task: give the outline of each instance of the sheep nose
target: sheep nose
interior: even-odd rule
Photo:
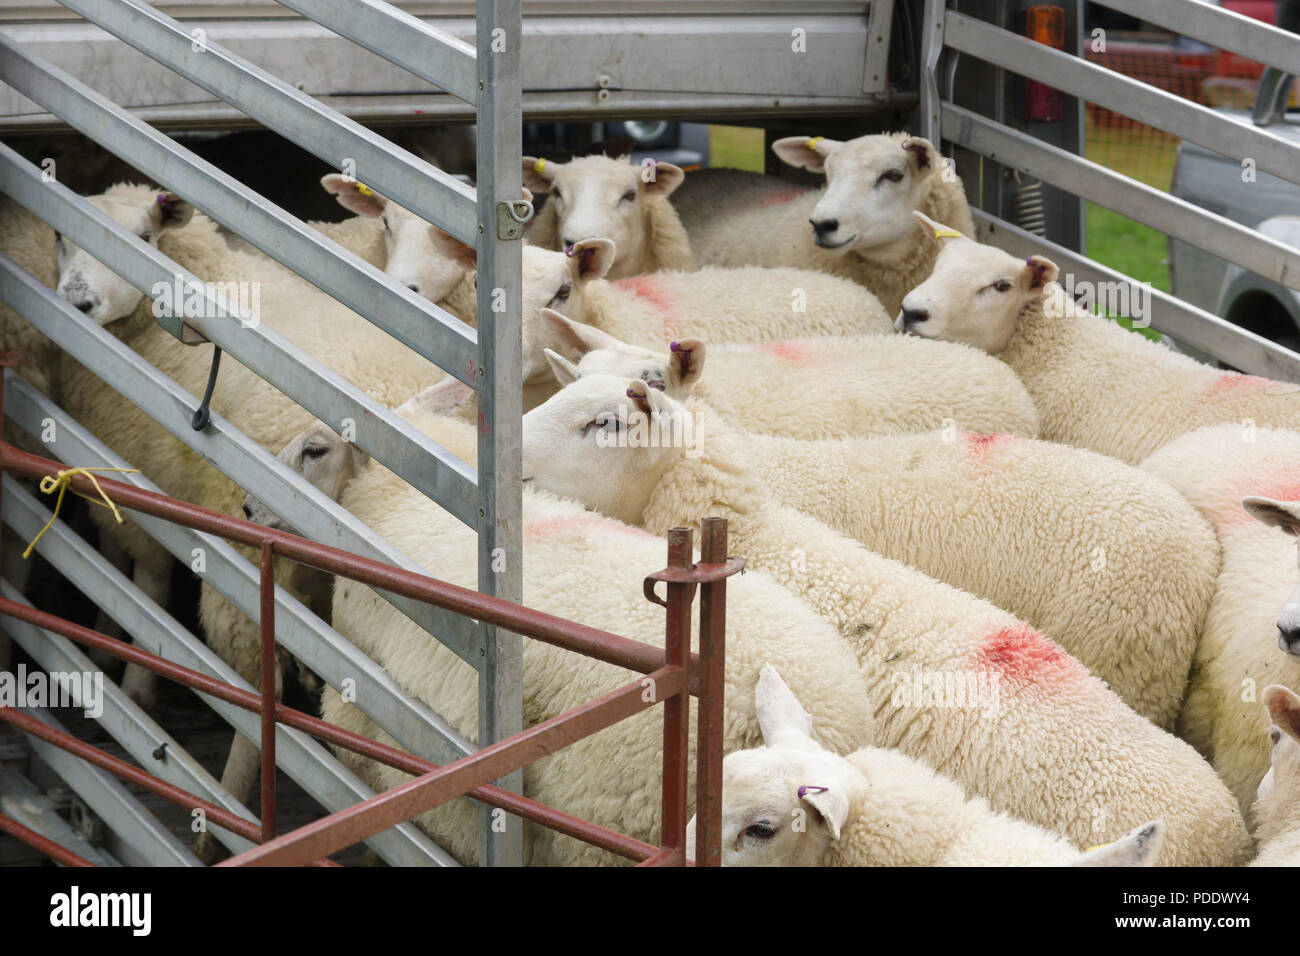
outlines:
[[[247,520],[253,520],[253,513],[251,507],[245,502],[242,506],[242,510]]]
[[[408,289],[418,294],[420,290],[418,285],[413,283],[408,283],[406,286]]]
[[[82,313],[88,313],[95,307],[96,303],[94,300],[87,299],[77,303],[75,303],[75,307]]]
[[[930,316],[928,310],[922,309],[914,309],[904,306],[902,310],[902,323],[905,327],[921,323],[927,320]]]
[[[1278,643],[1280,648],[1290,654],[1300,656],[1300,625],[1289,626],[1279,623],[1278,627],[1279,635]]]
[[[831,234],[837,231],[839,227],[839,223],[837,219],[827,219],[819,221],[810,219],[814,231],[817,236],[823,236]]]

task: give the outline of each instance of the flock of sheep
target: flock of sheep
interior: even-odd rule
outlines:
[[[750,572],[729,582],[723,857],[731,865],[1217,865],[1300,864],[1300,604],[1293,537],[1300,532],[1300,386],[1211,369],[1074,305],[1045,257],[1023,260],[976,242],[962,185],[927,140],[897,133],[847,141],[792,136],[773,147],[784,162],[826,175],[824,190],[734,171],[696,173],[593,156],[560,163],[523,158],[525,187],[548,198],[524,246],[524,603],[643,641],[662,643],[663,613],[642,598],[641,578],[662,564],[665,531],[721,515]],[[203,280],[259,282],[261,321],[472,463],[477,443],[473,392],[167,192],[122,184],[89,201]],[[225,363],[211,407],[440,579],[476,586],[473,531],[236,362]],[[25,350],[21,372],[170,495],[274,525],[281,520],[6,309],[3,344]],[[157,326],[148,298],[23,210],[5,204],[3,251],[189,391],[202,394],[210,358]],[[651,710],[525,768],[527,795],[646,840],[658,839],[660,717]],[[368,588],[284,569],[280,582],[329,615],[335,628],[465,736],[476,737],[477,683],[470,667]],[[321,182],[355,217],[316,228],[471,325],[477,308],[473,251],[361,184],[332,174]],[[525,723],[533,724],[591,699],[627,678],[614,666],[525,641]],[[250,682],[258,683],[258,627],[205,583],[199,613],[207,641]],[[172,558],[130,522],[116,526],[101,513],[101,548],[163,604]],[[463,798],[417,820],[462,862],[477,860],[476,811]],[[530,826],[526,852],[532,864],[611,863],[605,852]],[[321,705],[325,719],[396,746],[360,709],[326,685]],[[257,750],[237,735],[222,783],[242,801],[256,779]],[[378,790],[406,779],[397,771],[345,751],[339,756]],[[122,684],[145,707],[153,701],[150,674],[128,669]]]

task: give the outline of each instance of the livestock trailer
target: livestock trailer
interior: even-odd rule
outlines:
[[[262,628],[264,666],[278,643],[335,688],[362,686],[366,714],[407,751],[373,749],[423,782],[408,806],[383,802],[316,741],[367,747],[275,703],[270,679],[259,694],[119,570],[92,552],[16,476],[53,476],[58,466],[7,444],[4,449],[3,521],[117,623],[135,642],[137,660],[206,693],[205,701],[264,752],[261,812],[244,807],[164,729],[122,693],[107,694],[100,724],[129,761],[93,754],[47,712],[0,707],[12,734],[0,739],[0,819],[12,834],[64,862],[194,865],[199,861],[113,774],[175,801],[201,801],[217,837],[241,861],[313,862],[361,839],[389,865],[452,865],[454,858],[406,820],[435,801],[472,790],[481,804],[482,859],[503,866],[524,861],[523,826],[499,826],[501,808],[647,863],[684,863],[688,696],[700,694],[701,862],[717,862],[722,617],[704,616],[699,661],[691,665],[689,595],[720,611],[719,583],[740,566],[726,555],[724,529],[707,527],[700,562],[683,536],[669,542],[667,650],[639,648],[521,606],[521,395],[521,243],[534,207],[520,196],[523,123],[614,123],[647,118],[754,126],[767,131],[846,135],[908,127],[941,146],[966,184],[980,238],[1021,255],[1045,252],[1080,281],[1134,286],[1132,279],[1086,255],[1084,202],[1102,204],[1284,287],[1300,290],[1300,249],[1085,159],[1085,103],[1127,115],[1226,157],[1248,157],[1280,179],[1300,184],[1300,149],[1293,140],[1088,61],[1083,0],[1050,5],[1050,29],[1036,33],[1017,0],[693,0],[169,0],[0,0],[0,190],[145,292],[181,272],[64,184],[93,164],[48,143],[92,143],[141,176],[169,189],[475,391],[480,405],[476,469],[231,304],[209,297],[199,314],[162,311],[157,320],[184,343],[218,357],[224,351],[332,427],[366,420],[356,444],[476,532],[479,597],[453,592],[221,417],[193,418],[204,404],[9,260],[0,257],[0,298],[165,429],[310,539],[213,518],[162,496],[142,473],[100,478],[144,530]],[[521,797],[524,746],[522,636],[559,643],[662,679],[665,713],[664,834],[661,847],[615,835]],[[334,243],[212,159],[206,145],[239,131],[269,131],[326,167],[354,176],[478,251],[478,329],[472,329]],[[277,555],[369,583],[479,673],[478,740],[472,743],[281,587],[268,571]],[[1239,370],[1300,383],[1300,355],[1191,302],[1154,290],[1146,320],[1181,346]],[[1196,0],[1107,0],[1103,5],[1294,75],[1300,72],[1300,37]],[[45,458],[83,469],[149,469],[149,462],[127,462],[9,368],[3,390],[6,422],[43,445]],[[6,561],[1,625],[26,656],[48,671],[92,670],[78,644],[126,655],[95,632],[28,605]],[[411,129],[472,123],[473,165],[449,172],[402,144]],[[276,766],[331,817],[285,835],[274,828]],[[94,475],[68,474],[63,484],[95,497]],[[604,721],[631,712],[636,697],[625,689]],[[261,568],[247,562],[231,542],[262,550]],[[349,824],[348,810],[365,801],[361,823]],[[262,165],[299,162],[279,152]]]

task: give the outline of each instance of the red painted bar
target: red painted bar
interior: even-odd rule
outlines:
[[[0,814],[0,831],[12,836],[65,866],[84,868],[95,868],[96,865],[4,814]]]

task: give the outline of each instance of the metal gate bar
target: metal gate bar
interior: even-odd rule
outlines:
[[[22,824],[12,818],[0,813],[0,832],[7,833],[50,857],[62,865],[72,867],[94,868],[96,865]]]

